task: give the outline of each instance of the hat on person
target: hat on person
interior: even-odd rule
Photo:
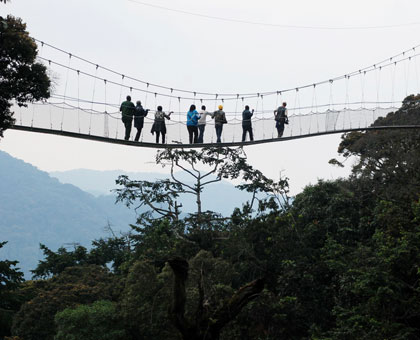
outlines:
[[[220,110],[224,109],[223,108],[223,105],[219,105],[218,108]]]

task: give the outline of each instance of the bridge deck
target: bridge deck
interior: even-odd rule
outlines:
[[[169,148],[173,149],[180,148],[193,148],[216,147],[227,147],[244,146],[271,143],[320,136],[357,131],[380,130],[411,129],[419,129],[420,125],[407,125],[389,126],[371,127],[336,130],[320,132],[315,133],[284,137],[242,142],[205,143],[199,144],[184,144],[175,142],[166,144],[161,144],[146,142],[138,142],[99,136],[79,133],[66,131],[18,125],[13,125],[11,129],[22,131],[56,135],[68,137],[95,141],[116,144],[138,147],[153,148],[159,149],[164,148]]]

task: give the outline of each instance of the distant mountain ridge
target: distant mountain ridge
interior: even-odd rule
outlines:
[[[43,243],[55,250],[60,246],[78,243],[88,247],[93,239],[108,236],[104,231],[104,227],[110,224],[114,231],[128,231],[130,223],[135,223],[135,212],[120,204],[115,205],[115,195],[96,197],[70,184],[63,184],[48,174],[23,161],[14,158],[4,152],[0,151],[0,241],[9,241],[0,251],[0,257],[20,261],[19,267],[23,269],[28,276],[28,271],[34,268],[42,255],[39,250],[39,243]]]

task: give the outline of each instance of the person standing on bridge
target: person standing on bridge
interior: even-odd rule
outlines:
[[[223,128],[223,124],[226,124],[227,122],[225,112],[223,111],[223,107],[224,106],[220,105],[218,107],[219,110],[215,111],[212,115],[213,120],[214,118],[215,123],[215,127],[217,139],[217,143],[221,143],[221,137]]]
[[[131,132],[132,127],[133,117],[135,111],[135,107],[133,103],[131,101],[131,96],[128,95],[126,98],[126,101],[123,102],[120,107],[120,111],[122,114],[122,120],[124,124],[125,128],[125,135],[124,140],[129,140]]]
[[[287,109],[286,110],[287,103],[283,102],[282,106],[281,106],[276,110],[274,112],[275,122],[276,120],[276,126],[278,134],[278,138],[281,138],[283,134],[284,130],[284,125],[289,123],[288,122]]]
[[[162,106],[158,106],[155,115],[155,119],[154,123],[152,127],[151,134],[156,133],[156,142],[158,145],[159,141],[159,137],[161,133],[162,137],[162,144],[166,143],[165,142],[166,128],[165,122],[165,118],[169,120],[172,113],[172,111],[167,115],[166,113],[162,111]]]
[[[254,109],[253,108],[251,112],[249,109],[249,106],[247,105],[246,104],[245,109],[242,114],[242,127],[243,131],[242,138],[242,142],[245,142],[247,132],[249,133],[250,141],[253,141],[253,135],[251,118],[252,118],[254,111]]]
[[[201,116],[198,122],[199,135],[198,138],[198,143],[203,143],[205,127],[206,125],[206,119],[208,115],[210,115],[211,114],[207,111],[206,110],[206,106],[203,105],[201,108],[200,115]]]
[[[142,101],[137,101],[134,113],[134,126],[137,130],[137,132],[134,140],[137,142],[139,140],[143,126],[144,126],[144,117],[146,117],[149,111],[148,109],[146,110],[142,107],[141,102]]]
[[[195,105],[191,105],[189,110],[187,114],[187,127],[189,135],[189,144],[197,143],[198,137],[198,122],[200,118],[200,116],[196,110],[196,106]]]

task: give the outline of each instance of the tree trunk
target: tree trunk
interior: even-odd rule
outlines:
[[[181,333],[183,340],[218,340],[221,332],[224,326],[235,318],[246,304],[258,296],[264,287],[264,279],[258,279],[242,287],[221,307],[215,311],[211,312],[205,311],[202,303],[196,312],[197,317],[193,324],[185,318],[185,309],[186,297],[185,284],[188,277],[188,262],[184,259],[180,258],[176,258],[168,261],[174,273],[174,291],[173,302],[170,314],[175,326]]]

